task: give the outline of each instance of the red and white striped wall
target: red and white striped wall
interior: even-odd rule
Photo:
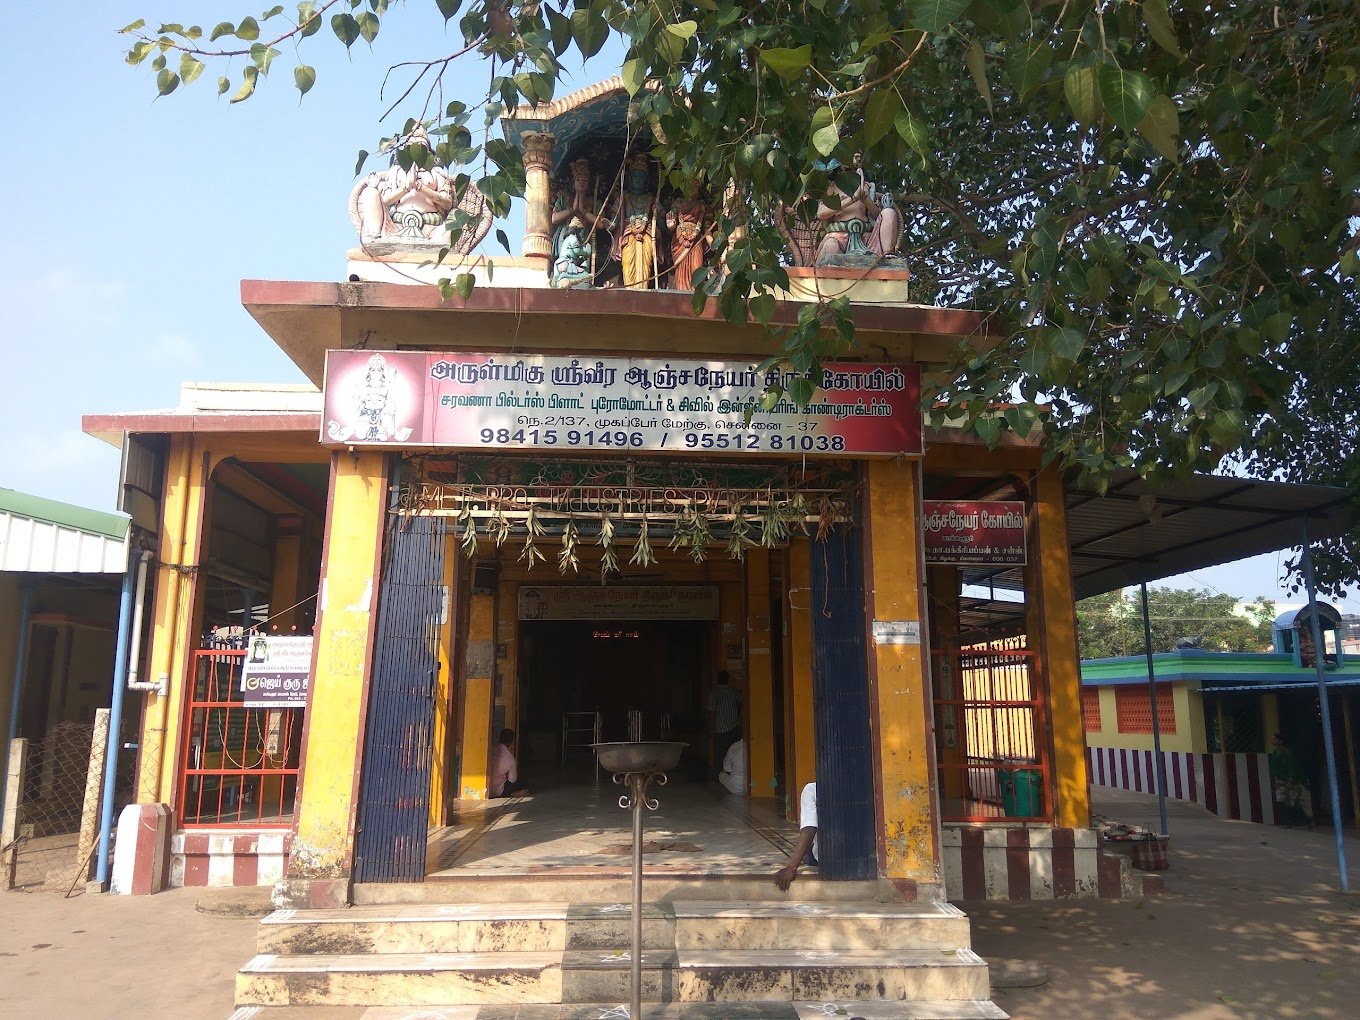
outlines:
[[[1163,751],[1168,796],[1200,804],[1220,817],[1272,824],[1275,820],[1268,755],[1261,753],[1241,753],[1219,754]],[[1144,793],[1156,794],[1156,779],[1152,750],[1087,747],[1088,768],[1091,784]]]
[[[173,834],[171,841],[170,886],[175,887],[216,887],[272,885],[283,878],[285,863],[291,841],[291,831],[246,832],[189,830]]]
[[[942,862],[947,900],[1016,900],[1084,898],[1115,898],[1136,895],[1128,858],[1102,852],[1100,835],[1091,829],[948,825],[942,828]]]

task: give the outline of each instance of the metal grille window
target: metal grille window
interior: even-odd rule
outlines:
[[[983,646],[936,654],[938,733],[942,734],[944,745],[939,750],[943,819],[948,821],[1030,820],[1051,820],[1050,765],[1045,734],[1045,707],[1039,684],[1034,679],[1035,652],[1024,648]]]
[[[1151,733],[1153,729],[1149,695],[1146,685],[1134,686],[1123,685],[1116,687],[1115,694],[1118,732],[1133,734]],[[1177,732],[1173,698],[1170,684],[1157,684],[1157,705],[1159,729],[1162,734],[1173,734]]]
[[[177,805],[178,821],[183,826],[213,826],[286,827],[292,825],[299,772],[304,708],[245,708],[241,679],[246,650],[205,649],[194,652],[192,693],[186,709],[186,726]]]
[[[1083,688],[1082,693],[1082,709],[1084,729],[1088,732],[1098,732],[1103,730],[1100,693],[1099,688]]]

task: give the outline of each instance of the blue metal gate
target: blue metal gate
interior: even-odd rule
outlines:
[[[438,665],[438,642],[444,598],[445,520],[440,517],[392,517],[385,542],[357,817],[354,881],[382,882],[422,880],[425,872],[433,719]]]
[[[812,546],[812,577],[814,649],[813,666],[815,717],[819,871],[821,878],[847,880],[871,878],[877,875],[874,793],[865,616],[865,597],[861,534],[844,526]]]

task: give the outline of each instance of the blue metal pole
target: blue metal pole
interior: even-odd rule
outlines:
[[[23,683],[28,654],[29,630],[33,590],[32,581],[24,581],[20,589],[21,601],[19,627],[17,636],[15,662],[12,683],[12,692],[6,744],[0,757],[6,771],[0,774],[5,777],[0,783],[0,804],[4,803],[5,787],[8,781],[8,758],[13,741],[18,735]]]
[[[1335,754],[1332,732],[1325,671],[1325,652],[1317,606],[1315,578],[1306,518],[1302,522],[1303,545],[1302,563],[1309,604],[1310,621],[1314,647],[1314,661],[1317,677],[1321,721],[1340,887],[1342,893],[1349,893],[1348,867],[1345,853]]]
[[[1161,835],[1169,835],[1169,830],[1166,801],[1166,772],[1162,752],[1157,692],[1151,635],[1147,585],[1144,581],[1140,586],[1144,644],[1150,702],[1155,765],[1155,779],[1159,811],[1160,831]]]
[[[119,621],[116,645],[111,706],[105,764],[96,873],[96,880],[102,888],[107,888],[109,877],[109,853],[112,834],[113,815],[119,752],[121,748],[121,723],[129,666],[129,651],[133,610],[133,595],[136,577],[142,565],[142,552],[132,547],[123,583],[120,600]]]

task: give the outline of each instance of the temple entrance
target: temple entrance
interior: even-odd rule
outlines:
[[[713,624],[708,621],[606,620],[602,621],[535,621],[522,623],[520,634],[520,748],[527,767],[555,760],[563,766],[594,761],[589,747],[597,720],[602,740],[651,739],[681,740],[691,744],[679,773],[703,777],[706,739],[704,700]]]

